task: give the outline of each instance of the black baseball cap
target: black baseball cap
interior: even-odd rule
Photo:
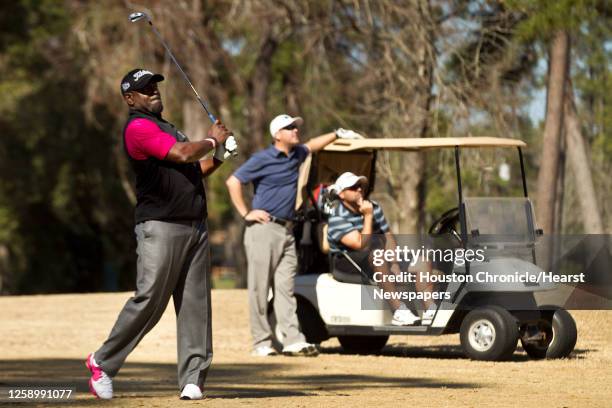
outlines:
[[[151,83],[163,81],[165,79],[163,75],[154,73],[148,70],[140,68],[136,68],[128,72],[123,78],[121,82],[121,93],[124,94],[130,91],[137,91],[143,89]]]

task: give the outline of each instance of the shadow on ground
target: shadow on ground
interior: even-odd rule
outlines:
[[[292,363],[276,361],[238,364],[214,364],[206,382],[206,393],[208,398],[266,398],[296,396],[329,395],[349,395],[350,391],[371,389],[375,391],[382,388],[475,388],[480,386],[476,383],[462,382],[447,382],[415,377],[398,377],[352,374],[317,374],[299,375],[299,368]],[[76,387],[77,393],[87,393],[89,374],[82,361],[71,359],[38,359],[34,360],[0,360],[0,387],[23,387],[27,386],[50,387]],[[142,398],[178,395],[176,366],[172,364],[142,363],[127,363],[116,378],[114,384],[116,396],[120,398]],[[79,404],[87,401],[80,399]]]
[[[434,359],[461,359],[468,360],[461,346],[455,345],[421,346],[412,346],[405,343],[393,343],[395,344],[385,346],[380,352],[371,354],[383,356]],[[522,347],[518,346],[516,350],[509,362],[520,362],[533,360],[524,352]],[[321,347],[321,353],[326,354],[354,354],[346,351],[339,347]],[[594,351],[590,349],[574,349],[568,359],[584,359],[586,353]]]

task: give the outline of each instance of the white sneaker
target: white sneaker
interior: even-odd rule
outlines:
[[[412,325],[421,319],[414,314],[404,305],[402,305],[394,312],[391,324],[397,326]]]
[[[278,354],[278,352],[273,348],[269,346],[259,346],[252,351],[251,355],[254,356],[258,357],[273,356]]]
[[[183,400],[199,400],[203,398],[203,394],[202,391],[199,386],[198,386],[194,384],[187,384],[183,389],[180,395],[180,399]]]
[[[86,365],[92,374],[89,381],[89,388],[91,393],[98,398],[103,399],[112,399],[113,393],[112,379],[99,367],[94,358],[94,353],[91,353],[87,358]]]
[[[305,342],[298,342],[284,347],[282,351],[283,355],[296,356],[304,356],[313,357],[318,356],[319,352],[316,346],[312,344]]]
[[[431,324],[432,321],[435,315],[437,308],[435,305],[431,305],[428,309],[423,312],[422,316],[422,320],[423,324]]]

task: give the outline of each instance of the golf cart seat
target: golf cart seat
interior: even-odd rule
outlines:
[[[342,252],[333,254],[330,259],[331,265],[332,275],[334,279],[340,282],[356,284],[371,284],[370,279],[365,276],[361,271],[358,266],[351,258],[348,254]],[[336,267],[336,260],[340,257],[345,257],[353,267],[351,271],[342,270]]]
[[[322,253],[329,256],[329,264],[332,275],[338,282],[362,284],[371,282],[362,275],[356,264],[353,271],[349,272],[338,269],[336,266],[335,258],[339,256],[344,256],[348,257],[348,255],[343,253],[330,254],[329,249],[329,242],[327,238],[327,233],[328,227],[327,222],[323,221],[317,224],[317,242]]]
[[[349,283],[356,284],[363,284],[368,282],[364,282],[364,278],[356,268],[351,274],[333,267],[332,271],[332,275],[335,280],[339,282]]]
[[[330,251],[329,243],[327,235],[328,231],[328,226],[327,222],[319,222],[316,228],[317,240],[320,251],[324,254],[329,255],[330,259],[330,269],[335,280],[346,283],[362,284],[364,281],[359,270],[355,268],[354,272],[348,272],[337,269],[335,266],[334,258],[337,256],[347,256],[349,255],[335,254],[330,255],[329,251]]]

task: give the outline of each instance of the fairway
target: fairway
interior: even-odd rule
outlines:
[[[463,357],[457,335],[438,337],[393,337],[380,355],[363,356],[344,354],[335,338],[323,343],[321,355],[317,358],[275,356],[264,358],[251,357],[247,310],[247,294],[245,290],[213,290],[214,362],[207,381],[204,401],[180,402],[176,382],[176,346],[174,310],[169,306],[161,321],[130,356],[114,382],[115,398],[103,406],[149,407],[203,404],[207,406],[302,406],[415,406],[420,407],[513,406],[539,405],[553,407],[608,407],[612,396],[609,385],[612,380],[612,311],[572,311],[578,326],[578,340],[572,358],[558,361],[530,361],[520,347],[510,362],[499,363],[470,361]],[[93,401],[87,390],[88,372],[84,364],[84,358],[104,341],[119,311],[131,293],[110,293],[104,294],[0,297],[0,387],[16,387],[28,385],[77,387],[77,399],[67,406],[91,406]]]

